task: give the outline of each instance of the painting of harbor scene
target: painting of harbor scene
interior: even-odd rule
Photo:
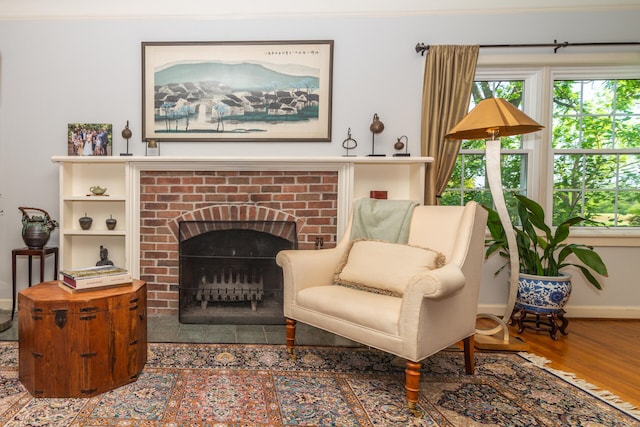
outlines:
[[[331,106],[333,41],[281,42],[146,42],[142,44],[143,72],[143,139],[156,139],[160,141],[331,141]]]

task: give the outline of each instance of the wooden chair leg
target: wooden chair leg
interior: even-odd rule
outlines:
[[[474,348],[474,336],[472,335],[463,340],[464,348],[464,354],[465,368],[466,374],[470,375],[474,374],[475,369]]]
[[[405,372],[405,388],[408,407],[412,414],[417,417],[421,417],[422,413],[418,410],[417,405],[419,392],[420,372],[421,362],[414,362],[407,360],[405,364],[406,367]]]
[[[286,345],[287,351],[291,357],[293,356],[293,352],[295,341],[296,320],[287,318],[286,321]]]

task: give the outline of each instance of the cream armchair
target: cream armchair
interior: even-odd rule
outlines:
[[[486,211],[474,201],[464,206],[416,206],[411,217],[407,245],[369,241],[350,240],[353,217],[335,248],[318,250],[285,250],[278,253],[276,263],[283,268],[284,286],[284,314],[287,319],[287,349],[293,354],[296,320],[406,359],[406,392],[409,409],[415,413],[418,399],[421,360],[459,341],[463,341],[466,374],[474,373],[473,339],[475,328],[478,295],[484,254]],[[425,255],[431,268],[415,270],[415,264],[423,264]],[[378,282],[399,281],[407,283],[396,283],[386,287]],[[336,284],[347,274],[346,287]],[[361,271],[365,281],[376,283],[352,283],[364,280],[357,277]],[[405,254],[404,249],[418,253]],[[381,259],[387,260],[383,265]]]

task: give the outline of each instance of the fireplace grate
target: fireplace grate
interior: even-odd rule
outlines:
[[[291,221],[181,221],[179,225],[179,319],[181,323],[228,324],[281,324],[285,322],[283,312],[282,270],[275,263],[275,256],[280,250],[297,248],[296,223]]]

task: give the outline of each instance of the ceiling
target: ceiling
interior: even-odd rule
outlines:
[[[91,18],[140,18],[187,17],[196,19],[221,18],[235,19],[267,16],[372,15],[461,14],[514,13],[532,11],[554,11],[618,9],[640,9],[640,1],[636,0],[442,0],[395,0],[391,1],[373,0],[322,0],[318,1],[282,0],[241,0],[229,1],[207,0],[112,0],[99,2],[94,0],[0,0],[0,20],[47,19]]]

